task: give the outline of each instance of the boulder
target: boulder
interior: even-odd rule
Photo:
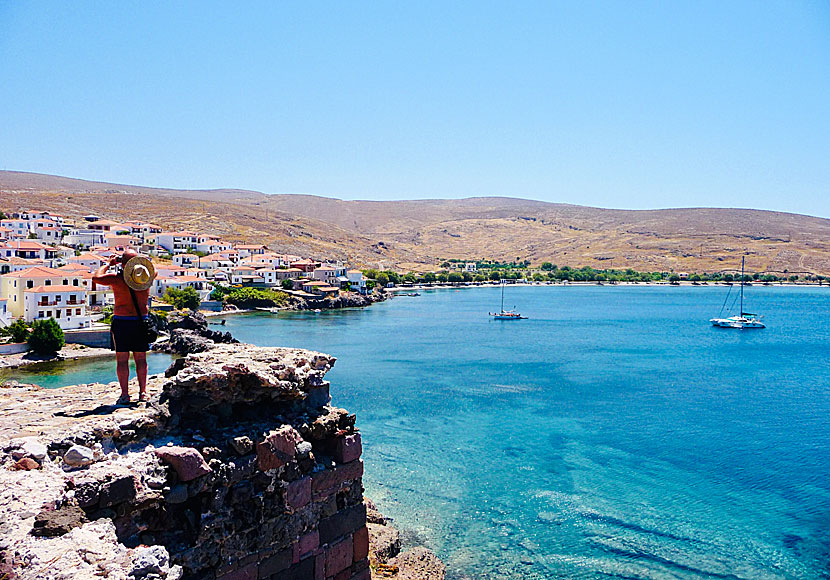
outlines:
[[[416,547],[401,554],[389,561],[389,566],[396,566],[398,569],[397,580],[444,580],[446,575],[446,567],[436,555],[429,549],[422,547]]]
[[[19,443],[19,447],[12,451],[12,455],[16,460],[24,457],[30,457],[37,460],[43,460],[47,455],[47,447],[35,438],[31,437],[20,439]]]
[[[74,445],[63,455],[63,462],[72,467],[78,467],[92,464],[95,460],[94,454],[93,450],[88,447],[80,445]]]
[[[376,560],[383,563],[387,562],[392,558],[398,555],[401,549],[401,539],[398,530],[390,526],[368,523],[370,551]]]
[[[197,449],[174,446],[166,446],[155,450],[156,455],[163,461],[171,465],[176,472],[180,481],[186,482],[195,479],[212,471],[202,456]]]
[[[85,514],[77,505],[67,504],[58,509],[50,511],[43,511],[36,516],[31,534],[35,536],[50,537],[54,537],[64,535],[74,528],[79,527],[87,521]]]
[[[12,468],[16,470],[23,470],[27,471],[40,468],[40,464],[35,460],[29,457],[23,457],[14,463]]]

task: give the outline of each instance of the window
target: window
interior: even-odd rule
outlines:
[[[79,281],[78,279],[74,279],[73,282],[73,286],[77,286],[79,285]]]
[[[56,314],[55,318],[60,319],[61,317],[61,312],[60,310],[56,310]]]
[[[51,317],[52,316],[52,312],[53,311],[49,310],[45,312],[47,317]]]
[[[32,288],[34,287],[34,282],[32,280],[28,280],[30,281],[27,281],[27,288],[31,289]]]
[[[76,315],[80,316],[81,314],[81,309],[79,308],[77,308],[75,314],[76,312]]]
[[[43,311],[39,311],[38,314],[38,318],[42,318],[44,317],[44,313]]]
[[[63,285],[68,285],[68,280],[66,279],[63,280]]]
[[[45,282],[45,285],[48,286],[52,285],[52,284],[51,280],[47,279]]]

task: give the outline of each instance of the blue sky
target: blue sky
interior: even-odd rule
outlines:
[[[0,169],[41,172],[103,181],[180,188],[238,187],[273,193],[307,193],[351,199],[435,198],[501,195],[616,208],[708,206],[773,209],[830,217],[830,3],[824,1],[692,2],[349,2],[292,3],[0,2]]]

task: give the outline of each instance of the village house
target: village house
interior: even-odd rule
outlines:
[[[96,254],[88,253],[84,253],[77,256],[73,256],[66,259],[67,264],[76,264],[84,267],[88,272],[93,272],[99,268],[103,264],[107,263],[106,259]]]
[[[265,286],[265,280],[258,272],[256,268],[248,266],[235,266],[230,273],[230,281],[232,285],[255,286]]]
[[[142,243],[144,243],[152,239],[154,239],[155,235],[160,233],[164,230],[161,227],[154,224],[138,221],[128,221],[124,224],[129,227],[130,234],[140,239]]]
[[[86,290],[81,287],[69,285],[43,285],[24,290],[24,318],[28,323],[38,319],[54,318],[63,330],[71,329],[84,328],[91,325],[91,320],[86,311]]]
[[[122,250],[129,248],[135,248],[141,244],[141,240],[135,236],[129,235],[108,234],[104,236],[107,247]]]
[[[360,270],[347,270],[347,276],[348,282],[351,290],[363,294],[367,294],[367,279]]]
[[[16,257],[31,259],[37,259],[49,261],[55,261],[58,257],[58,250],[53,247],[45,245],[40,242],[32,240],[14,240],[6,243],[6,247],[12,249]]]
[[[38,266],[43,267],[50,267],[50,263],[44,260],[20,258],[16,257],[4,258],[5,262],[3,265],[6,269],[6,272],[16,272]]]
[[[188,268],[197,266],[201,258],[198,255],[190,253],[183,253],[174,255],[172,260],[174,265]]]
[[[278,283],[285,279],[294,280],[298,279],[303,275],[303,271],[297,268],[279,268],[275,270],[275,277]]]
[[[232,244],[223,241],[217,236],[201,236],[195,247],[195,251],[206,254],[213,254],[230,250],[233,248]]]
[[[8,308],[14,318],[21,318],[25,316],[25,292],[39,287],[62,286],[73,287],[78,293],[86,290],[83,278],[80,274],[39,266],[8,273],[0,277],[0,297],[8,299]]]
[[[29,220],[9,218],[7,219],[0,220],[0,226],[6,228],[11,232],[10,237],[12,239],[27,239],[30,232]]]
[[[0,298],[0,328],[4,328],[10,325],[12,321],[11,315],[7,309],[7,299],[3,298]]]
[[[198,234],[188,231],[178,231],[174,232],[161,232],[156,235],[156,244],[168,252],[173,255],[184,253],[189,253],[195,250],[200,238]]]
[[[264,254],[267,250],[266,246],[262,245],[237,245],[233,248],[239,253],[240,258],[244,258],[255,255]]]
[[[328,284],[319,280],[309,280],[301,282],[301,290],[310,294],[315,294],[319,296],[330,297],[336,297],[339,293],[339,288]]]
[[[195,289],[198,293],[201,301],[207,301],[213,290],[213,286],[203,277],[184,275],[185,276],[157,277],[154,281],[151,291],[151,295],[159,298],[163,297],[168,288],[172,288],[182,290],[188,287]]]
[[[313,260],[307,259],[302,259],[290,262],[290,267],[297,268],[306,273],[312,273],[315,269],[320,268],[322,264]]]

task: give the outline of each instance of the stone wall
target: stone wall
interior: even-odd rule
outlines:
[[[314,352],[232,344],[180,359],[162,376],[150,380],[150,404],[120,409],[109,404],[118,394],[112,385],[88,385],[51,391],[22,387],[0,389],[4,420],[0,430],[3,467],[0,472],[0,578],[68,578],[79,577],[251,580],[256,579],[369,580],[369,535],[362,486],[361,439],[352,414],[331,406],[324,376],[334,363],[333,357]]]

